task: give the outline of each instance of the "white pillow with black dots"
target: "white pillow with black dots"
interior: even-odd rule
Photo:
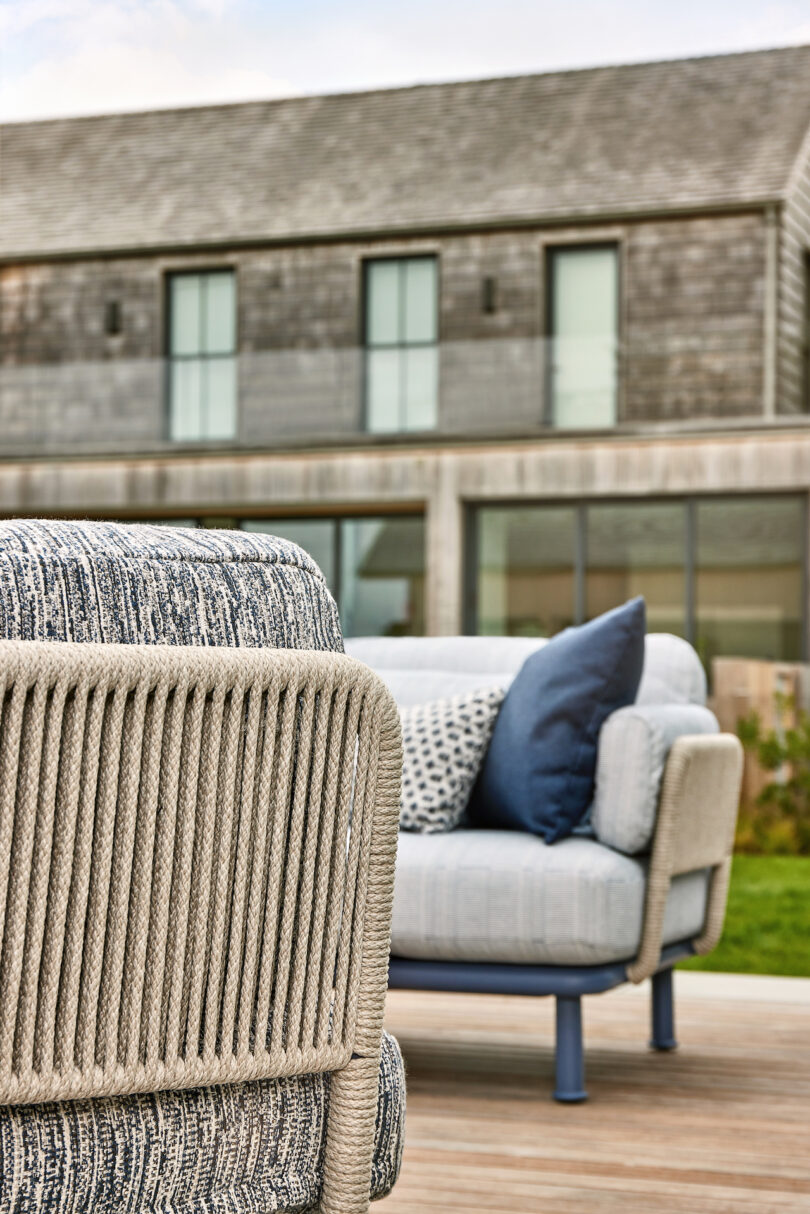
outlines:
[[[504,687],[492,687],[461,693],[452,697],[400,710],[404,753],[400,829],[425,833],[438,833],[453,830],[462,819],[489,742],[497,715],[505,694]]]

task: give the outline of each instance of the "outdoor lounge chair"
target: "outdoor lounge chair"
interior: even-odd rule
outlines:
[[[5,1214],[215,1214],[260,1211],[358,1212],[391,1188],[398,1172],[403,1136],[404,1080],[398,1045],[382,1032],[401,765],[399,722],[389,692],[370,670],[344,656],[336,609],[316,566],[298,547],[267,536],[140,526],[29,521],[0,524],[0,903],[0,1213]]]
[[[636,703],[609,715],[599,735],[595,796],[589,821],[578,834],[548,845],[538,836],[520,831],[462,828],[436,834],[401,833],[397,862],[389,982],[391,987],[556,996],[556,1100],[573,1103],[586,1099],[581,1000],[629,981],[652,980],[652,1046],[662,1051],[675,1048],[672,967],[681,958],[710,951],[719,942],[724,920],[742,771],[742,749],[737,738],[719,733],[716,719],[706,707],[706,677],[695,650],[683,639],[664,634],[647,635],[644,668]],[[483,637],[365,638],[346,641],[347,651],[371,666],[385,679],[401,708],[495,685],[507,686],[530,654],[545,643],[541,638]]]

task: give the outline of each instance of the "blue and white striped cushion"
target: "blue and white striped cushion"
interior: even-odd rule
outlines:
[[[337,607],[315,562],[297,545],[265,534],[108,523],[28,520],[0,523],[0,638],[92,642],[264,647],[343,651]]]
[[[313,1209],[320,1197],[325,1125],[329,1094],[328,1076],[318,1075],[125,1097],[0,1108],[0,1210],[5,1214],[261,1214],[267,1211],[297,1212]],[[404,1075],[400,1052],[394,1039],[385,1034],[382,1051],[371,1195],[378,1197],[390,1192],[399,1171],[404,1131]]]

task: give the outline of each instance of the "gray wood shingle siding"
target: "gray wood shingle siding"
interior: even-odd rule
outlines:
[[[0,429],[9,447],[49,449],[106,443],[133,449],[162,445],[166,435],[161,313],[165,269],[177,259],[145,257],[0,268]],[[688,219],[644,220],[595,230],[619,244],[623,266],[618,420],[633,423],[754,416],[762,412],[764,221],[759,212]],[[391,246],[383,241],[238,251],[224,257],[237,271],[239,306],[239,396],[237,444],[264,447],[305,438],[350,438],[363,431],[363,355],[359,347],[362,258],[386,253]],[[436,251],[441,266],[439,436],[539,431],[544,416],[545,304],[544,249],[582,239],[582,230],[571,226],[395,242],[398,253]],[[104,304],[112,296],[120,302],[124,333],[111,339],[103,332]],[[481,310],[481,281],[490,274],[498,283],[498,310],[490,316]],[[186,268],[211,264],[203,253],[182,260]]]
[[[620,288],[618,421],[633,424],[759,418],[805,411],[806,260],[810,231],[810,46],[767,52],[367,93],[5,126],[0,129],[0,439],[7,454],[100,448],[147,452],[167,447],[165,275],[172,271],[232,266],[237,277],[238,401],[236,446],[267,448],[321,439],[349,442],[364,431],[361,264],[366,257],[431,253],[438,257],[440,368],[437,436],[539,434],[546,411],[547,250],[557,244],[608,241],[619,246]],[[119,304],[121,333],[104,333],[108,301]],[[483,278],[497,284],[497,310],[482,308]],[[777,224],[778,256],[769,260],[768,207]]]

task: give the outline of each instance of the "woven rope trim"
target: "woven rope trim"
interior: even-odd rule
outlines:
[[[696,951],[707,952],[718,942],[724,921],[730,866],[742,779],[742,748],[738,739],[730,734],[680,736],[672,746],[665,769],[647,882],[644,920],[639,953],[627,970],[628,978],[636,984],[655,972],[660,964],[666,906],[674,875],[710,867],[711,874],[704,930],[696,944]]]
[[[0,1103],[20,1103],[230,1082],[344,1068],[359,1044],[379,1049],[398,813],[398,731],[395,705],[383,684],[367,667],[342,655],[306,651],[0,642],[0,906],[6,907],[0,932]],[[380,873],[368,872],[375,854],[382,858]]]

